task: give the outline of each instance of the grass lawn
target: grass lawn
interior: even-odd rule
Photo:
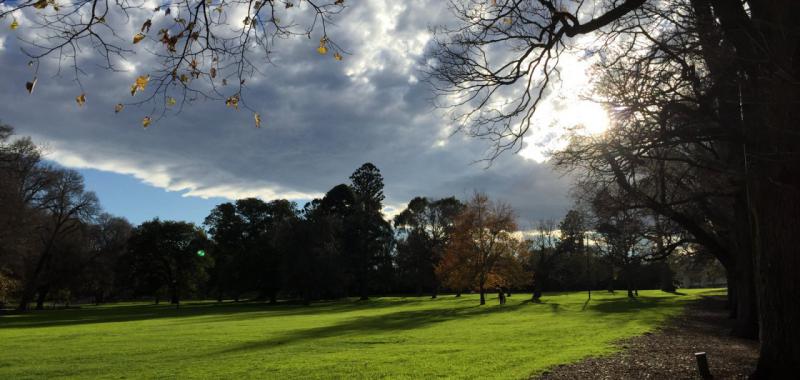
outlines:
[[[514,294],[504,306],[497,305],[496,294],[480,307],[476,296],[428,298],[375,298],[367,302],[347,301],[320,303],[310,306],[199,302],[185,303],[179,311],[167,305],[135,304],[127,303],[16,315],[0,316],[0,379],[107,378],[212,378],[216,379],[361,378],[492,378],[513,379],[526,378],[554,365],[612,352],[614,340],[650,331],[669,316],[680,312],[685,304],[703,294],[723,294],[723,290],[682,290],[683,294],[671,294],[658,291],[642,291],[638,300],[629,301],[624,293],[595,292],[587,304],[585,293],[546,294],[541,304],[530,303],[528,294]]]

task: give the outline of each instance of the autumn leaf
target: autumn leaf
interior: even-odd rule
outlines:
[[[131,95],[133,96],[138,92],[144,92],[149,81],[150,77],[149,75],[142,75],[138,77],[137,78],[134,83],[131,87]]]
[[[176,99],[172,97],[168,97],[166,102],[167,106],[171,107],[175,105],[176,103]]]
[[[189,81],[189,77],[185,74],[181,74],[179,78],[181,82],[185,84],[186,83]]]
[[[151,123],[151,119],[150,116],[147,116],[143,118],[142,123],[143,128],[147,128]]]
[[[35,76],[32,81],[26,83],[26,88],[29,94],[32,94],[33,91],[37,82],[37,78]]]
[[[324,37],[320,39],[320,43],[318,49],[317,47],[317,52],[322,55],[324,55],[326,54],[328,50],[326,46],[327,42],[327,38],[325,37]]]
[[[507,17],[503,19],[504,23],[508,25],[512,25],[513,23],[513,21],[511,17]]]
[[[145,38],[145,35],[142,33],[137,33],[133,38],[133,43],[136,44],[137,44]]]
[[[247,26],[250,24],[250,18],[248,15],[243,21],[244,25]]]
[[[19,24],[16,18],[15,17],[9,27],[12,30],[16,30],[19,26]]]
[[[261,124],[261,117],[258,112],[254,113],[255,126],[256,128],[260,128]]]
[[[114,109],[115,113],[119,113],[120,112],[124,109],[124,105],[120,103],[119,103],[115,105]]]
[[[152,23],[151,19],[147,19],[143,24],[141,28],[141,32],[143,33],[145,32],[149,32],[152,25]]]
[[[227,99],[225,103],[227,108],[233,108],[237,110],[238,110],[239,96],[237,95],[233,95]]]
[[[79,107],[83,107],[86,101],[86,98],[84,93],[82,93],[78,96],[76,96],[76,101],[79,106]]]
[[[217,72],[216,68],[212,67],[209,72],[210,76],[212,79],[216,77]]]
[[[46,8],[48,4],[47,0],[40,0],[33,4],[34,9],[35,8],[38,9],[42,9]]]
[[[344,4],[344,0],[337,0],[333,3],[336,5],[342,5]]]
[[[338,61],[340,61],[344,58],[337,52],[335,52],[333,56],[334,59]]]

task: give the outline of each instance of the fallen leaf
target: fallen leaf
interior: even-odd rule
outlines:
[[[142,33],[137,33],[133,38],[133,43],[136,44],[137,44],[145,38],[145,35]]]

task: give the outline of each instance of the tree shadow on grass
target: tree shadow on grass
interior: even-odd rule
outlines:
[[[388,299],[376,298],[365,302],[357,302],[352,299],[321,302],[306,306],[289,303],[269,304],[262,302],[217,303],[213,302],[191,302],[181,305],[179,309],[167,304],[112,304],[95,307],[37,311],[0,316],[0,329],[17,328],[31,328],[149,320],[167,318],[216,317],[221,320],[230,318],[243,319],[264,317],[266,312],[270,316],[287,316],[307,314],[317,314],[355,311],[399,306],[426,301],[428,299],[400,298]],[[208,322],[208,318],[202,318],[201,322]]]
[[[660,297],[640,296],[635,298],[621,298],[593,300],[592,304],[585,308],[589,310],[604,313],[634,313],[643,310],[658,308],[681,308],[691,301],[689,298],[676,300]]]
[[[286,332],[281,335],[258,341],[244,343],[218,352],[223,354],[270,349],[307,340],[349,335],[358,335],[385,332],[392,332],[409,330],[458,319],[461,320],[494,313],[505,313],[517,310],[531,302],[524,302],[516,304],[499,306],[474,306],[445,309],[430,309],[403,311],[385,314],[353,318],[339,323],[326,326],[294,330]],[[558,304],[554,304],[554,310],[558,308]]]

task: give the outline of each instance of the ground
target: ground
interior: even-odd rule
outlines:
[[[514,294],[504,306],[497,305],[497,298],[489,298],[488,305],[478,306],[478,296],[443,296],[437,299],[386,297],[363,301],[347,300],[315,304],[309,307],[288,304],[273,306],[257,303],[186,302],[179,310],[167,305],[118,304],[0,316],[0,379],[58,378],[306,378],[487,378],[520,379],[537,376],[559,364],[576,362],[587,357],[611,354],[622,349],[620,340],[655,330],[703,295],[721,294],[721,290],[689,290],[676,294],[643,290],[637,300],[629,300],[624,293],[595,292],[588,303],[586,293],[545,294],[542,303],[530,303],[528,294]]]
[[[726,298],[719,296],[704,296],[700,301],[690,304],[685,312],[671,319],[662,327],[653,332],[620,341],[617,345],[622,349],[618,353],[597,358],[588,358],[574,364],[562,365],[547,371],[540,376],[538,380],[604,379],[700,379],[699,372],[694,352],[706,352],[711,375],[719,379],[748,379],[750,374],[754,372],[758,356],[758,342],[754,340],[740,339],[730,335],[733,325],[733,321],[724,308]]]

